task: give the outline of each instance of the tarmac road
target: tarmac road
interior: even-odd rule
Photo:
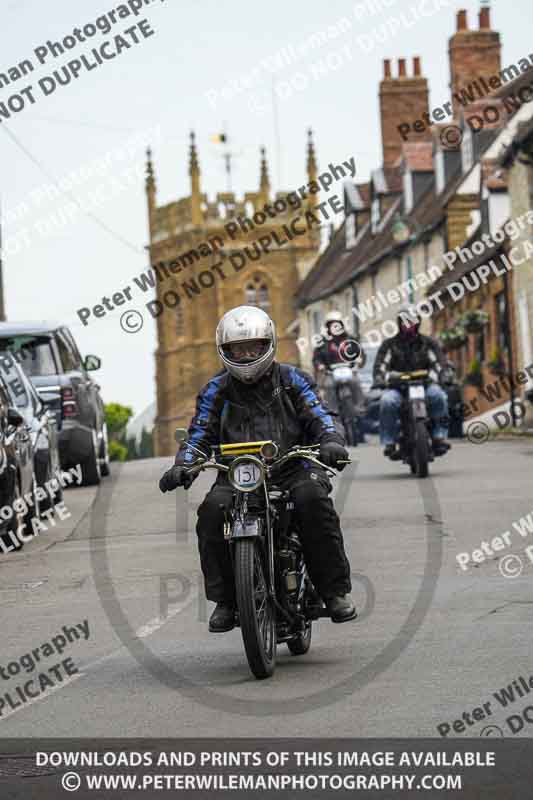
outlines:
[[[430,481],[413,479],[405,466],[385,460],[375,443],[351,451],[357,465],[344,472],[336,488],[348,553],[354,574],[354,596],[363,613],[358,621],[336,626],[324,619],[314,625],[312,649],[305,657],[294,657],[281,645],[275,677],[258,683],[249,673],[238,629],[223,635],[208,634],[206,621],[211,607],[203,600],[194,529],[195,510],[212,476],[198,479],[189,494],[160,495],[156,481],[171,459],[137,461],[114,467],[112,476],[97,489],[71,488],[64,497],[73,517],[0,561],[0,595],[2,614],[1,678],[0,729],[4,737],[175,736],[439,736],[437,725],[450,725],[449,736],[478,736],[490,724],[512,737],[506,718],[528,705],[527,691],[506,709],[492,695],[521,675],[527,680],[533,672],[532,647],[533,567],[523,550],[533,542],[533,533],[523,538],[511,524],[532,510],[533,445],[527,438],[474,445],[460,441],[445,458],[434,462]],[[25,703],[15,689],[67,657],[78,672],[59,680],[57,669],[42,693]],[[508,529],[511,545],[462,572],[455,555],[472,551]],[[55,641],[64,652],[42,656],[42,645],[87,619],[89,636]],[[504,577],[499,568],[501,556],[520,554],[524,572],[516,577]],[[39,647],[40,661],[32,671],[29,659],[19,660]],[[19,664],[16,676],[4,671],[13,660]],[[533,724],[525,723],[518,735],[531,735]],[[519,571],[516,559],[505,566],[510,573]],[[184,528],[187,496],[190,533]],[[493,726],[482,735],[499,735]]]

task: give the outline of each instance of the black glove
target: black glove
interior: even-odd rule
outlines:
[[[321,443],[320,448],[319,460],[326,465],[333,468],[337,468],[340,472],[345,468],[346,464],[340,464],[337,466],[338,461],[349,459],[349,454],[345,447],[335,441],[328,441],[324,443]]]
[[[175,465],[165,472],[160,480],[159,485],[160,490],[164,493],[175,489],[179,486],[183,486],[186,490],[190,487],[196,475],[190,475],[184,467]]]

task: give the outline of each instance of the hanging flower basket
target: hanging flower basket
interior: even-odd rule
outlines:
[[[452,328],[444,330],[439,336],[441,344],[445,351],[450,351],[458,349],[466,344],[467,340],[467,333],[461,325],[457,325]]]
[[[460,323],[467,333],[471,333],[473,334],[480,333],[487,324],[489,320],[489,316],[488,313],[480,309],[466,311],[461,318]]]

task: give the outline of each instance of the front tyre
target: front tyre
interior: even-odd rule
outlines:
[[[287,646],[292,655],[298,656],[306,654],[309,650],[311,645],[312,631],[312,623],[308,621],[304,630],[292,639],[287,641]]]
[[[253,675],[258,679],[270,677],[274,672],[276,657],[276,626],[275,613],[272,602],[268,594],[268,586],[259,541],[254,539],[238,539],[235,543],[235,561],[234,565],[235,573],[236,596],[242,637],[248,662]]]
[[[102,433],[100,449],[100,469],[102,477],[106,477],[110,475],[110,459],[108,445],[108,437],[107,426],[105,422],[102,429]]]
[[[415,424],[415,435],[413,456],[416,476],[420,478],[424,478],[428,476],[429,453],[429,436],[426,424],[424,420],[417,420]]]
[[[352,401],[347,398],[343,398],[340,403],[341,409],[341,417],[346,437],[346,442],[348,446],[354,447],[358,445],[357,423],[355,409]]]

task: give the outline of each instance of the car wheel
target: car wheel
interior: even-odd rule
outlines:
[[[104,423],[102,430],[102,440],[100,448],[101,477],[106,477],[110,475],[110,461],[108,447],[108,440],[107,425]]]
[[[8,533],[2,535],[3,542],[9,547],[13,547],[15,551],[21,550],[25,543],[17,536],[17,531],[25,524],[25,516],[23,512],[14,512],[14,514],[9,521],[7,527]],[[19,484],[18,477],[15,477],[15,484],[11,506],[19,499],[22,497]]]
[[[54,470],[52,461],[49,461],[46,477],[40,487],[46,494],[46,498],[39,503],[40,511],[47,511],[55,506],[56,504],[61,502],[63,498],[63,487],[58,483],[58,487],[55,491],[53,497],[50,494],[46,489],[45,485],[55,478],[57,481],[57,474]]]
[[[101,478],[101,474],[99,452],[97,436],[96,431],[92,430],[92,434],[91,451],[88,457],[81,463],[82,471],[82,484],[87,486],[90,485],[99,485]]]
[[[41,511],[45,509],[42,503],[37,496],[37,491],[38,485],[37,480],[34,473],[32,483],[32,493],[33,506],[28,509],[27,520],[31,525],[31,518],[40,519],[41,515]]]

